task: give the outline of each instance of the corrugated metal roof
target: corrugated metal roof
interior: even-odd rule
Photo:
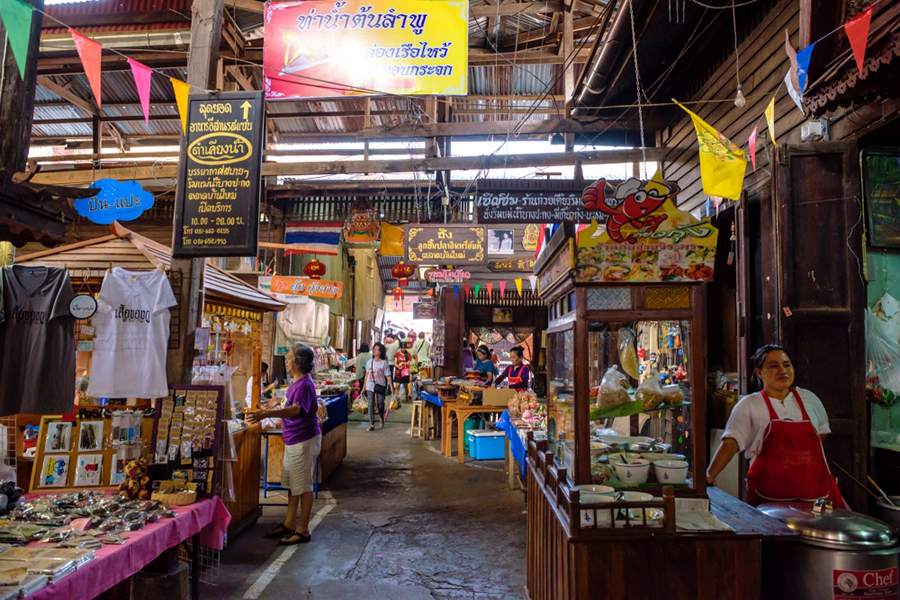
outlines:
[[[102,15],[140,12],[167,11],[182,12],[190,21],[191,9],[191,0],[95,0],[88,2],[71,2],[52,4],[44,7],[47,14],[65,21],[65,17],[80,16]],[[48,24],[56,25],[54,21],[48,19]]]

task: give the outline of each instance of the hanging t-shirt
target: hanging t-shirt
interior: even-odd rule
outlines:
[[[124,397],[159,398],[167,395],[166,356],[170,319],[169,307],[174,306],[177,302],[165,274],[159,270],[145,271],[130,271],[117,267],[106,273],[98,298],[98,309],[92,321],[96,333],[88,393],[93,398],[120,398]]]
[[[74,405],[75,369],[75,318],[69,313],[69,305],[75,294],[66,270],[58,267],[29,267],[18,265],[2,269],[3,286],[0,300],[0,410],[2,416],[19,413],[32,414],[56,414],[71,413]]]

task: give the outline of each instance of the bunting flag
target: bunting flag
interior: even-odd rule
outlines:
[[[797,54],[797,62],[798,90],[802,102],[802,100],[807,81],[808,71],[812,52],[817,42],[813,42],[813,43],[799,51]]]
[[[464,285],[464,289],[466,300],[470,299],[469,298],[470,290],[470,286],[468,285]]]
[[[758,126],[755,126],[750,135],[748,143],[754,172],[758,171],[757,170],[756,155],[756,147],[758,131]]]
[[[475,284],[474,287],[474,293],[476,298],[478,298],[480,291],[481,284]]]
[[[871,6],[843,25],[854,55],[859,71],[862,72],[863,68],[872,13],[872,6]]]
[[[777,146],[775,128],[775,96],[773,96],[765,110],[765,115],[769,132],[769,135],[773,145]]]
[[[797,107],[801,112],[804,112],[803,109],[799,93],[798,92],[792,81],[792,74],[790,70],[785,74],[784,80],[783,80],[786,87],[789,95]]]
[[[700,158],[701,176],[704,193],[710,196],[717,196],[728,199],[739,200],[742,189],[747,160],[745,153],[695,114],[679,103],[674,101],[691,116],[698,137]]]
[[[521,278],[517,278],[514,280],[517,291],[520,296],[522,295],[522,280]]]
[[[500,298],[504,298],[505,294],[505,289],[507,282],[506,280],[502,280],[499,283]]]
[[[131,68],[140,101],[145,118],[145,124],[149,127],[149,116],[150,96],[152,69],[132,59],[128,58],[127,60]]]
[[[188,97],[190,89],[189,85],[181,81],[174,78],[170,78],[174,91],[177,105],[183,129],[183,132],[186,137],[186,126],[188,114]]]
[[[379,254],[383,256],[404,256],[405,226],[397,226],[381,221],[381,238]]]
[[[0,0],[0,18],[6,30],[10,46],[17,64],[20,76],[24,81],[24,75],[27,62],[31,32],[34,7],[20,0]]]
[[[458,285],[454,285],[453,287],[454,289],[455,298],[458,302]]]
[[[494,283],[490,282],[486,284],[486,286],[489,299],[490,298],[492,297],[493,284]]]
[[[101,107],[101,59],[102,47],[100,43],[79,33],[75,30],[70,28],[69,31],[72,36],[86,76],[88,80],[96,101],[98,107]]]
[[[529,275],[528,278],[530,286],[530,290],[534,293],[536,290],[536,283],[537,277],[534,275]]]
[[[788,76],[789,78],[789,86],[798,91],[800,88],[798,77],[798,65],[797,54],[790,41],[790,33],[786,28],[785,33],[785,50],[790,62],[791,66]]]

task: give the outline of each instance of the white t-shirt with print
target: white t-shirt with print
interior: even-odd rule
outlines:
[[[169,307],[178,304],[164,273],[158,270],[146,271],[130,271],[117,267],[107,272],[97,299],[98,309],[92,320],[96,335],[94,344],[88,396],[96,398],[119,398],[123,397],[158,398],[168,395],[166,368],[166,356],[170,319]]]
[[[754,459],[760,453],[770,417],[762,393],[755,393],[743,397],[735,406],[725,428],[722,438],[733,438],[749,460]],[[827,434],[831,432],[826,412],[821,401],[813,392],[798,387],[796,389],[803,403],[811,423],[819,434]],[[802,421],[802,414],[793,393],[789,393],[783,402],[769,398],[774,410],[779,419],[793,421]]]

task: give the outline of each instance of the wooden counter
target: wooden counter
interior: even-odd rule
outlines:
[[[232,517],[228,530],[229,539],[233,539],[245,529],[253,525],[262,514],[262,510],[259,500],[261,428],[261,424],[254,424],[233,434],[237,461],[231,464],[235,498],[232,502],[225,499],[225,505]]]
[[[566,472],[553,464],[553,455],[546,451],[546,442],[528,443],[527,495],[528,511],[527,550],[527,589],[530,600],[607,600],[656,598],[670,600],[761,600],[762,541],[792,540],[797,534],[770,517],[714,488],[708,490],[712,514],[733,528],[734,532],[696,533],[669,533],[661,529],[582,529],[577,521],[572,525],[569,514],[581,515],[576,491],[566,486]]]

